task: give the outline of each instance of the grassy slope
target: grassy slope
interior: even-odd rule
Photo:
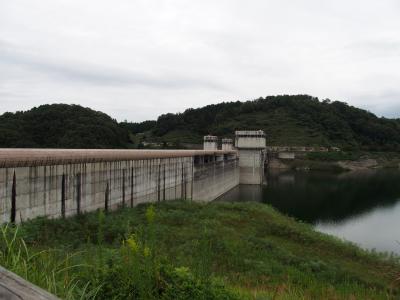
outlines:
[[[227,285],[240,294],[240,298],[259,299],[386,299],[390,296],[393,281],[400,272],[400,266],[392,261],[385,261],[373,254],[367,253],[352,245],[315,231],[309,226],[282,215],[267,205],[252,203],[223,203],[201,204],[182,202],[161,203],[156,206],[156,247],[158,255],[176,267],[186,266],[199,276],[215,276],[221,278]],[[65,252],[75,252],[81,250],[88,255],[76,258],[80,262],[89,256],[92,262],[99,259],[93,250],[99,238],[99,219],[95,212],[80,217],[66,220],[50,220],[38,219],[25,224],[22,229],[23,237],[34,249],[53,248],[61,248]],[[117,249],[129,230],[135,230],[145,222],[145,205],[132,209],[124,209],[107,215],[100,233],[104,241],[101,248],[106,249]],[[399,293],[396,287],[392,292]]]

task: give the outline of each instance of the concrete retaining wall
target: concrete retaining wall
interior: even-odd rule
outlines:
[[[264,178],[263,173],[264,175],[264,156],[262,150],[252,149],[240,149],[240,158],[239,162],[240,172],[240,184],[262,184]]]
[[[98,209],[112,210],[122,206],[133,206],[145,202],[152,202],[176,199],[191,199],[199,201],[209,201],[213,200],[235,186],[239,184],[239,174],[238,161],[235,153],[230,152],[226,154],[220,153],[213,155],[197,155],[185,157],[153,158],[130,160],[41,165],[37,164],[23,167],[6,167],[0,168],[0,222],[7,222],[12,221],[19,222],[39,216],[46,216],[53,218],[69,216]]]
[[[279,152],[278,154],[278,158],[281,159],[291,159],[291,160],[295,159],[295,153],[293,152]]]

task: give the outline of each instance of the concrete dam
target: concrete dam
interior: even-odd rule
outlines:
[[[83,150],[61,149],[0,149],[0,219],[2,223],[8,222],[19,223],[42,215],[51,218],[66,217],[100,209],[111,210],[126,206],[132,207],[140,203],[182,199],[198,201],[212,201],[239,184],[261,184],[263,180],[265,155],[265,134],[261,131],[237,131],[234,148],[232,139],[222,139],[222,150],[218,150],[218,138],[214,136],[204,136],[204,150]]]

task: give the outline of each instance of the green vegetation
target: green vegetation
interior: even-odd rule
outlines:
[[[306,95],[284,95],[280,96],[270,96],[252,101],[223,103],[211,105],[196,109],[189,109],[179,114],[166,114],[159,117],[153,132],[153,139],[172,141],[169,136],[175,136],[178,131],[182,137],[181,142],[191,143],[195,142],[200,143],[202,136],[210,133],[220,136],[232,136],[234,130],[245,129],[251,130],[260,129],[266,131],[268,144],[273,145],[324,146],[337,146],[345,150],[350,149],[358,149],[372,151],[398,151],[400,147],[400,121],[377,117],[373,114],[338,101],[331,102],[330,100],[319,101],[317,98]]]
[[[126,129],[130,132],[134,134],[141,133],[148,131],[152,129],[156,126],[156,121],[146,121],[139,123],[134,123],[125,121],[120,123],[120,126]]]
[[[15,235],[15,228],[3,229],[3,237],[1,241],[0,264],[65,298],[95,299],[394,299],[400,295],[395,280],[400,272],[400,266],[397,258],[367,252],[353,245],[314,231],[311,226],[282,215],[269,206],[258,203],[216,203],[204,204],[176,201],[156,204],[156,206],[142,205],[132,209],[126,208],[106,214],[102,212],[91,213],[64,220],[49,220],[41,218],[24,223]],[[10,239],[15,241],[10,252]],[[47,267],[42,267],[43,262],[48,262]],[[51,258],[42,261],[41,256]]]
[[[268,145],[285,145],[339,147],[345,151],[400,151],[400,120],[380,118],[369,112],[350,106],[343,102],[326,100],[322,101],[307,95],[282,95],[280,96],[270,96],[252,101],[240,102],[227,102],[195,109],[188,109],[182,113],[175,114],[169,113],[160,116],[157,121],[145,121],[140,123],[124,122],[118,123],[106,114],[76,105],[57,104],[40,106],[25,112],[7,113],[0,116],[0,147],[39,147],[72,148],[182,148],[202,143],[202,137],[207,134],[213,134],[223,137],[233,137],[235,130],[244,129],[250,130],[261,129],[266,132]]]
[[[51,105],[44,105],[37,107],[25,112],[7,113],[0,116],[0,147],[66,148],[124,148],[129,146],[129,138],[128,131],[120,127],[118,123],[106,114],[76,105],[56,104]]]

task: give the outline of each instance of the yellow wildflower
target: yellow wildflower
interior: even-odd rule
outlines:
[[[126,241],[129,248],[130,248],[132,252],[136,253],[138,251],[138,247],[139,248],[134,236],[132,234]]]
[[[146,217],[147,221],[149,224],[153,223],[155,216],[155,209],[153,205],[150,205],[146,210]]]

